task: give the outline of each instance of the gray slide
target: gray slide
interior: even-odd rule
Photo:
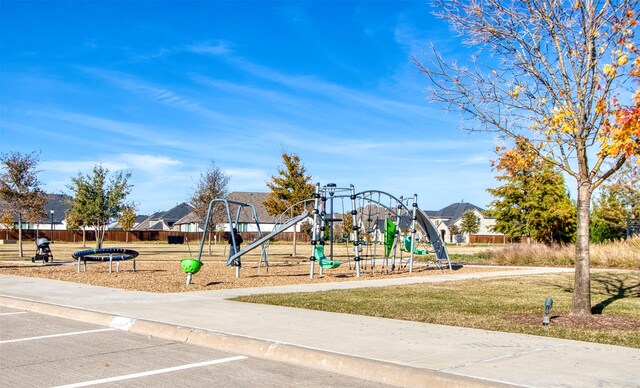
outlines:
[[[285,231],[290,227],[296,224],[309,216],[311,214],[308,212],[304,212],[303,214],[297,217],[292,218],[282,225],[277,229],[253,242],[249,245],[229,258],[226,265],[231,265],[236,258],[240,257],[245,254],[268,241],[270,239]]]
[[[424,230],[437,258],[436,264],[440,267],[444,264],[448,265],[449,269],[452,269],[450,259],[444,243],[440,237],[440,235],[426,213],[419,209],[417,209],[417,222],[423,230]]]

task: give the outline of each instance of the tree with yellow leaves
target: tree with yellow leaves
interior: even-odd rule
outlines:
[[[566,1],[538,0],[489,0],[468,2],[463,0],[434,0],[438,16],[444,19],[476,49],[473,60],[467,65],[446,62],[435,48],[422,59],[414,58],[414,62],[428,78],[432,87],[430,98],[464,114],[466,130],[498,133],[505,143],[504,152],[512,149],[515,139],[525,137],[540,158],[557,167],[575,180],[577,189],[577,227],[573,314],[582,315],[591,314],[589,235],[590,206],[592,193],[625,163],[629,156],[640,153],[639,92],[634,83],[640,71],[640,61],[636,33],[640,0],[570,0]]]

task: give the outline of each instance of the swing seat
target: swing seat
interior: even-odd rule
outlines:
[[[331,269],[339,267],[341,264],[342,263],[338,261],[324,260],[319,260],[319,264],[322,268],[327,269]]]
[[[314,256],[318,262],[321,267],[325,269],[331,269],[339,267],[341,264],[341,262],[333,260],[329,260],[324,253],[324,246],[320,245],[316,245],[314,253]]]

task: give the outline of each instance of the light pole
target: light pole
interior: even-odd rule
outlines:
[[[50,210],[51,222],[51,243],[53,243],[53,234],[54,226],[53,222],[54,210],[52,209]]]

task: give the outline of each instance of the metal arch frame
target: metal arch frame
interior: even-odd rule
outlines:
[[[417,202],[417,195],[414,194],[414,201],[410,210],[404,203],[405,197],[398,198],[393,195],[383,191],[377,190],[366,190],[355,194],[357,198],[363,199],[383,207],[390,212],[391,215],[399,217],[401,212],[396,209],[401,209],[412,215],[412,242],[410,256],[410,273],[413,268],[413,253],[415,241],[416,224],[418,224],[429,240],[433,247],[436,255],[436,264],[441,270],[443,261],[452,270],[450,258],[446,247],[433,223],[425,212],[418,207]],[[376,201],[373,197],[374,194],[384,195],[396,202],[396,208],[392,208],[388,206],[380,201]],[[418,223],[418,217],[425,225]],[[372,197],[367,198],[367,194]],[[432,229],[431,234],[428,229]]]
[[[254,205],[248,203],[224,199],[214,199],[209,202],[202,238],[199,249],[197,260],[201,262],[201,258],[210,219],[211,211],[214,203],[222,203],[224,204],[230,228],[230,232],[232,232],[233,228],[237,226],[242,209],[246,206],[251,208],[254,220],[257,226],[259,238],[263,236],[262,235],[256,209]],[[233,221],[229,204],[237,205],[238,207],[234,223]],[[238,260],[233,262],[236,269],[236,277],[240,277],[240,271],[241,265],[238,257]],[[234,233],[230,233],[233,246],[237,246]],[[265,252],[263,246],[263,257]],[[190,273],[186,276],[192,275]]]

